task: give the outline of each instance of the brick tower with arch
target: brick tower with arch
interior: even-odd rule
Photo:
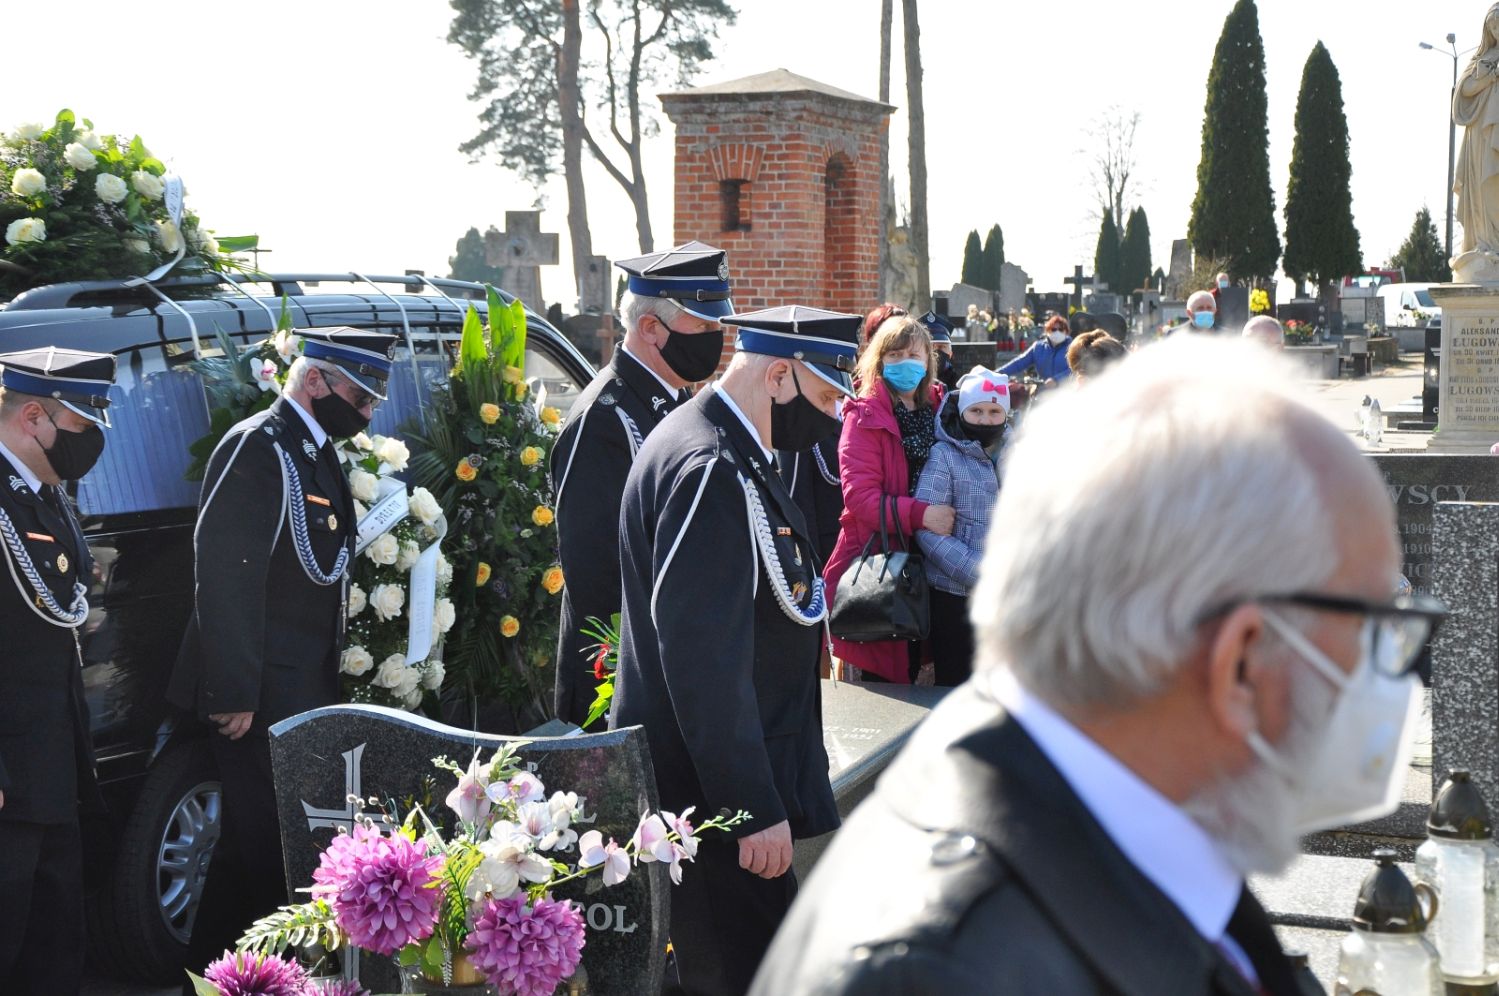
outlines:
[[[781,70],[661,96],[664,110],[675,126],[675,240],[679,244],[696,239],[727,249],[735,307],[742,311],[793,304],[862,313],[879,302],[883,183],[880,174],[880,142],[893,107]]]

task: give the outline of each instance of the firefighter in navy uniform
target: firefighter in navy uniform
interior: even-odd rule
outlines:
[[[103,810],[97,790],[77,631],[87,618],[92,559],[61,482],[81,479],[104,451],[109,389],[116,373],[113,355],[48,348],[0,355],[0,559],[0,629],[6,648],[0,659],[0,992],[10,996],[77,994],[81,984],[84,921],[80,810]]]
[[[643,441],[667,415],[686,400],[686,385],[709,379],[718,367],[723,347],[722,317],[732,312],[728,268],[723,251],[698,242],[616,263],[629,277],[620,308],[625,328],[624,340],[607,365],[576,400],[552,452],[550,468],[554,489],[561,562],[564,577],[554,699],[557,717],[581,726],[596,695],[588,648],[597,641],[582,632],[591,617],[607,622],[621,608],[618,550],[619,509],[626,478]]]
[[[699,815],[746,809],[754,818],[731,834],[707,836],[672,897],[671,936],[682,988],[691,994],[735,994],[747,991],[758,963],[796,893],[791,841],[832,831],[839,824],[823,743],[818,665],[827,607],[811,530],[776,470],[771,448],[801,452],[839,433],[838,402],[849,394],[860,318],[800,306],[725,317],[738,331],[735,356],[723,378],[666,419],[643,447],[627,482],[621,516],[622,637],[611,726],[643,725],[648,735],[661,807],[676,814],[693,805]]]
[[[366,429],[391,373],[395,336],[347,328],[302,330],[303,355],[293,363],[282,396],[266,410],[233,426],[213,451],[205,474],[195,537],[195,608],[166,694],[174,705],[208,722],[214,730],[209,739],[222,781],[222,828],[189,945],[189,966],[198,970],[222,953],[255,920],[288,902],[270,761],[268,728],[288,716],[337,702],[349,572],[356,536],[354,501],[332,443]]]

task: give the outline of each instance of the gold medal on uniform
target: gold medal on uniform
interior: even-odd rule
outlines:
[[[59,553],[56,558],[56,564],[57,570],[61,573],[66,573],[69,568],[69,559],[65,553]]]
[[[799,581],[792,584],[792,598],[795,603],[800,604],[807,593],[808,589],[805,583]]]
[[[336,531],[338,527],[338,521],[336,515],[330,513],[327,519],[327,524],[330,531]]]

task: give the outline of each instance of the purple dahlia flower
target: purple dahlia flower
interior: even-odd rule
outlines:
[[[215,986],[222,996],[304,996],[308,985],[304,970],[294,961],[278,957],[243,952],[233,953],[226,951],[222,957],[209,965],[204,973],[204,979]]]
[[[585,938],[583,918],[573,903],[543,898],[530,908],[522,892],[508,899],[486,901],[465,943],[471,952],[471,960],[503,996],[552,996],[561,982],[574,974],[580,962]]]
[[[437,886],[443,861],[441,856],[428,857],[422,847],[399,832],[387,838],[371,826],[357,826],[351,834],[339,834],[321,856],[311,893],[326,898],[334,911],[336,924],[356,947],[391,956],[410,943],[430,937],[438,915],[442,892]]]

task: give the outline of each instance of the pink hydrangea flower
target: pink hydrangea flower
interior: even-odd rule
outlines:
[[[294,961],[278,957],[241,952],[233,953],[226,951],[222,957],[209,965],[204,972],[204,979],[216,987],[222,996],[303,996],[307,991],[308,981],[302,968]]]
[[[437,886],[443,861],[441,856],[428,857],[420,846],[401,833],[386,838],[376,828],[360,825],[350,834],[339,834],[321,856],[319,867],[313,875],[312,895],[326,898],[334,910],[336,923],[355,946],[389,956],[410,943],[432,935],[442,894]]]
[[[584,919],[571,902],[541,898],[530,908],[523,893],[508,899],[486,901],[465,943],[471,954],[471,960],[502,996],[552,996],[561,982],[571,976],[579,965],[585,940]]]

